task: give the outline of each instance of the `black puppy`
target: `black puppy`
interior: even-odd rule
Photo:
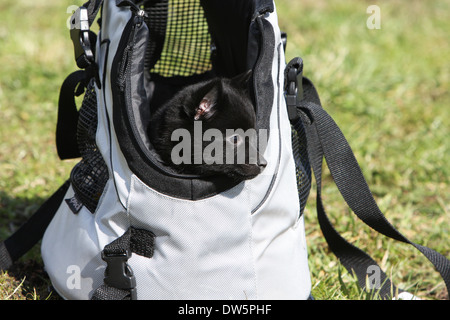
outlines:
[[[150,139],[155,149],[165,164],[173,168],[180,173],[200,175],[225,175],[239,181],[253,178],[261,172],[265,165],[265,159],[257,152],[255,127],[256,119],[255,110],[249,94],[249,82],[252,72],[248,71],[230,79],[217,78],[185,87],[159,109],[152,117],[149,130]]]

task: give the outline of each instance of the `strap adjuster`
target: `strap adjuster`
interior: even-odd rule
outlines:
[[[285,69],[285,93],[286,101],[288,112],[289,120],[292,122],[298,121],[299,117],[297,110],[297,106],[299,106],[301,101],[303,97],[303,89],[302,85],[303,73],[303,61],[300,57],[296,57],[290,61],[287,65]]]
[[[74,47],[74,51],[76,63],[79,68],[86,68],[94,62],[94,54],[92,50],[91,45],[89,34],[90,29],[88,15],[88,11],[85,7],[81,6],[74,13],[71,18],[70,29],[70,34]]]
[[[107,264],[106,268],[105,273],[104,283],[109,286],[119,289],[125,290],[129,290],[131,295],[131,300],[136,300],[136,280],[134,276],[133,271],[127,263],[132,254],[130,250],[126,250],[126,251],[120,254],[115,253],[111,254],[106,253],[102,250],[102,258]]]

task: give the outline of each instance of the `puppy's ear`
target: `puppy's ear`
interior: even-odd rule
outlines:
[[[248,90],[250,82],[252,78],[252,73],[253,75],[252,69],[250,69],[236,76],[231,79],[231,83],[238,88],[245,90]]]
[[[195,111],[194,120],[208,120],[212,118],[216,112],[217,111],[218,89],[215,87],[212,89],[203,97]]]

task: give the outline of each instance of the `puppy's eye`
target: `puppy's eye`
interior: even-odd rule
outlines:
[[[240,136],[238,135],[234,135],[230,137],[229,136],[229,141],[235,145],[237,145],[240,141]]]

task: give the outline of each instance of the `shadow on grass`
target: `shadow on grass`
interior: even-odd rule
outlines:
[[[14,279],[17,283],[21,283],[20,288],[14,298],[19,299],[40,300],[51,299],[49,300],[61,299],[53,289],[48,276],[44,269],[44,265],[40,253],[40,241],[23,256],[17,261],[6,271],[8,276]],[[39,197],[14,197],[4,191],[0,191],[0,241],[4,241],[22,226],[27,221],[46,199]]]

